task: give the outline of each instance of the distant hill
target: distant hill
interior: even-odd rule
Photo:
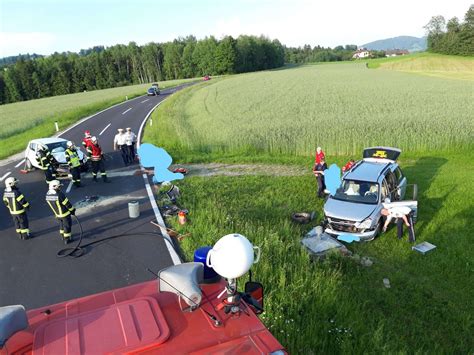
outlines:
[[[426,37],[421,38],[410,36],[400,36],[381,40],[374,41],[360,46],[362,48],[366,48],[370,50],[382,50],[401,49],[405,49],[411,52],[423,51],[427,49],[427,44]]]

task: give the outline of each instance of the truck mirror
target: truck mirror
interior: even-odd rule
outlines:
[[[264,289],[262,284],[258,282],[248,281],[245,285],[245,295],[244,299],[249,305],[256,314],[261,314],[264,310]]]

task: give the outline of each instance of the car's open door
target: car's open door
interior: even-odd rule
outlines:
[[[386,159],[395,162],[398,158],[401,153],[401,150],[397,148],[389,147],[372,147],[364,149],[363,154],[363,158],[371,158]]]

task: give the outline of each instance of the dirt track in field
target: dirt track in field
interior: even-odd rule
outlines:
[[[174,166],[170,169],[181,167],[188,170],[188,176],[230,176],[253,175],[284,176],[299,176],[308,174],[312,174],[311,169],[305,169],[298,166],[254,164],[234,164],[212,163],[206,164],[182,164]]]

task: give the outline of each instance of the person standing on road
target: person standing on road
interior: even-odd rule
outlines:
[[[29,228],[28,217],[26,211],[30,206],[26,200],[24,196],[19,189],[17,185],[18,181],[15,177],[8,177],[5,181],[5,188],[3,196],[3,201],[5,205],[9,210],[14,222],[19,239],[25,240],[30,238],[30,232]]]
[[[313,172],[317,180],[318,190],[318,197],[322,198],[326,197],[325,196],[324,192],[326,188],[324,174],[324,170],[328,169],[327,168],[327,165],[324,158],[322,158],[319,163],[315,164],[314,169],[313,167]]]
[[[91,132],[88,130],[87,129],[84,133],[84,137],[82,141],[82,144],[85,150],[88,146],[91,142],[91,137],[92,139]]]
[[[129,163],[132,164],[135,162],[136,153],[135,152],[135,145],[137,141],[137,137],[135,133],[133,133],[130,127],[126,127],[126,143],[128,150]]]
[[[92,168],[93,181],[97,182],[97,174],[100,169],[102,178],[104,182],[109,182],[105,169],[104,159],[102,150],[95,136],[91,137],[91,144],[87,148],[87,153],[89,158],[91,162]]]
[[[65,244],[67,244],[72,241],[72,235],[71,230],[72,222],[71,215],[75,215],[75,209],[70,202],[66,196],[60,191],[61,184],[59,180],[54,180],[49,183],[49,189],[46,195],[46,200],[48,204],[53,211],[57,220],[58,220],[60,228],[60,235],[63,240]]]
[[[53,165],[57,163],[51,153],[45,145],[40,144],[39,149],[36,155],[36,159],[40,167],[40,169],[44,171],[46,183],[50,182],[56,178],[56,173]]]
[[[66,161],[69,166],[72,177],[72,181],[75,187],[81,187],[81,174],[80,176],[81,163],[77,149],[72,141],[67,141],[67,148],[65,154]]]
[[[124,130],[121,128],[119,128],[117,133],[114,138],[113,147],[114,145],[114,151],[119,150],[121,151],[121,155],[124,163],[126,165],[128,165],[129,160],[128,153],[128,148],[126,144],[126,135],[124,134]]]

